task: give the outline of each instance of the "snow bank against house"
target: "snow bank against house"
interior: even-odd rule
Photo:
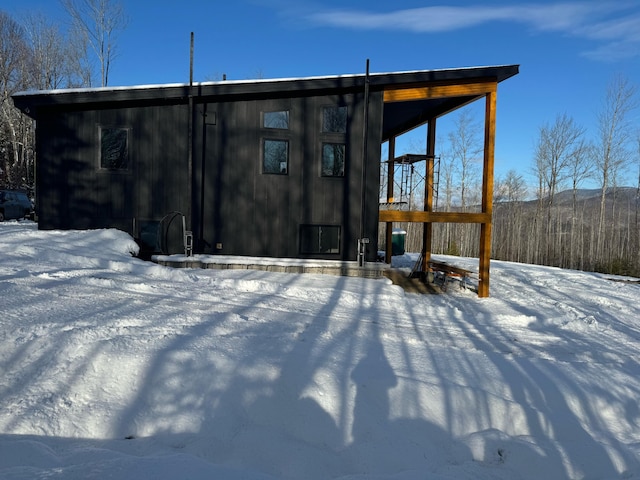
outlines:
[[[479,299],[474,292],[451,288],[445,295],[409,295],[386,280],[234,270],[195,270],[166,268],[133,257],[137,247],[128,235],[114,230],[82,231],[39,231],[32,222],[0,223],[0,478],[5,479],[323,479],[603,479],[640,479],[640,283],[603,275],[493,261],[490,299]],[[477,259],[443,258],[465,268],[477,270]],[[413,264],[416,255],[393,258],[399,266]]]

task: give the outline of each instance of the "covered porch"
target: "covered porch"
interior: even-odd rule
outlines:
[[[498,83],[518,73],[518,65],[492,68],[492,76],[476,75],[461,75],[456,78],[440,79],[429,84],[397,86],[391,86],[384,91],[384,115],[383,142],[388,142],[388,158],[384,163],[386,167],[386,202],[382,202],[378,221],[385,223],[385,262],[391,264],[393,224],[401,222],[423,223],[420,263],[415,270],[425,273],[430,270],[434,223],[463,223],[480,225],[478,280],[478,297],[488,297],[490,290],[490,264],[494,175],[494,163],[496,120],[496,100]],[[479,212],[434,211],[435,172],[437,119],[475,101],[484,101],[484,131],[482,167],[481,203]],[[384,209],[382,205],[393,205],[395,200],[394,181],[397,163],[408,161],[426,161],[423,205],[409,205],[408,209]],[[426,125],[426,155],[396,157],[396,138],[419,125]]]

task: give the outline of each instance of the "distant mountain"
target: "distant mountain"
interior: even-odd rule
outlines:
[[[618,187],[608,189],[606,194],[607,202],[612,202],[615,196],[616,203],[625,204],[634,204],[638,196],[638,187]],[[600,202],[601,189],[578,189],[576,192],[576,199],[581,204],[588,204],[592,203],[596,204]],[[554,200],[555,206],[571,206],[573,202],[574,192],[570,189],[556,194]],[[539,200],[536,199],[525,202],[527,204],[536,204]]]
[[[613,197],[615,194],[617,200],[622,201],[631,200],[635,200],[638,193],[638,189],[633,187],[619,187],[617,188],[609,188],[606,195],[608,199]],[[601,194],[601,189],[580,189],[576,191],[576,197],[578,201],[587,201],[595,198],[599,201]],[[561,204],[566,203],[572,204],[573,198],[573,190],[566,190],[557,194],[555,200]]]

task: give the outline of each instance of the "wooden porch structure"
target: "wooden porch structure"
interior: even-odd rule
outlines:
[[[380,210],[379,220],[386,223],[386,262],[391,263],[392,230],[393,222],[424,223],[422,243],[422,271],[426,272],[431,259],[432,241],[432,227],[434,223],[475,223],[481,225],[479,244],[479,272],[478,297],[489,297],[493,191],[494,183],[494,160],[496,117],[496,100],[498,79],[481,78],[479,79],[453,80],[449,82],[441,82],[432,85],[385,90],[384,95],[385,108],[398,102],[431,101],[439,107],[424,111],[429,114],[423,123],[427,123],[426,148],[426,169],[424,205],[422,210],[401,211],[395,210]],[[484,135],[481,212],[470,213],[434,211],[434,167],[437,118],[468,104],[483,99],[485,100]],[[394,192],[394,180],[395,138],[402,132],[398,131],[396,135],[389,136],[387,179],[387,202],[393,202]]]

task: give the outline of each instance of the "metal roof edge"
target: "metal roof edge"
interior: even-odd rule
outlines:
[[[99,103],[113,101],[131,100],[178,99],[193,94],[191,88],[197,89],[198,95],[203,94],[203,89],[211,91],[204,94],[219,95],[256,93],[274,91],[278,91],[281,85],[300,84],[300,90],[331,87],[326,82],[342,81],[338,88],[350,88],[359,86],[366,74],[334,75],[284,78],[240,80],[228,80],[186,83],[151,84],[143,85],[23,91],[11,95],[16,106],[27,113],[30,107],[34,107],[70,104]],[[499,82],[518,73],[519,65],[499,65],[495,66],[481,66],[374,73],[369,74],[373,86],[382,86],[406,83],[477,78],[483,76],[495,76]],[[220,87],[220,91],[215,93],[216,87]]]
[[[190,83],[167,83],[163,84],[145,84],[125,86],[89,87],[43,90],[28,90],[16,92],[12,97],[82,93],[114,92],[136,90],[155,90],[190,87]],[[194,82],[192,87],[200,87],[222,85],[241,85],[306,81],[341,79],[348,79],[365,78],[365,73],[351,74],[317,76],[272,78],[237,80],[222,80],[216,81]],[[381,72],[371,73],[369,77],[404,76],[408,75],[435,74],[445,72],[467,72],[488,69],[496,69],[520,67],[516,64],[506,64],[504,65],[495,65],[436,69]]]

